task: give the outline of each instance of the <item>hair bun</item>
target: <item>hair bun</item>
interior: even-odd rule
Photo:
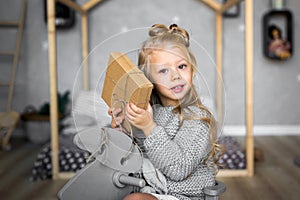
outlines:
[[[189,36],[188,32],[184,29],[177,26],[179,25],[175,24],[171,24],[168,28],[166,25],[162,24],[155,24],[150,28],[149,35],[152,37],[162,35],[167,33],[176,34],[180,35],[183,39],[186,46],[188,47],[189,45]]]
[[[149,34],[151,37],[161,35],[167,32],[168,32],[169,28],[168,30],[168,27],[163,24],[154,24],[150,29]]]
[[[169,30],[172,31],[177,30],[178,29],[178,25],[176,24],[172,24],[169,26]]]

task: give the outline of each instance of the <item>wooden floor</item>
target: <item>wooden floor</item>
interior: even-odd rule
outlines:
[[[263,150],[264,156],[264,161],[255,162],[255,174],[253,177],[235,178],[222,178],[221,181],[225,182],[227,190],[220,199],[225,200],[272,200],[300,200],[300,167],[297,167],[294,163],[295,156],[300,156],[300,135],[298,136],[263,136],[255,138],[255,146]]]
[[[263,136],[255,138],[255,146],[263,150],[264,156],[264,161],[255,162],[255,177],[231,178],[218,178],[226,184],[227,190],[219,199],[224,200],[296,200],[300,199],[300,168],[293,164],[295,157],[300,155],[300,136]],[[41,199],[45,200],[52,199],[57,199],[56,195],[60,188],[65,184],[66,180],[59,180],[55,181],[51,180],[32,182],[29,179],[33,163],[42,145],[34,145],[23,140],[19,139],[13,139],[13,149],[9,152],[0,151],[0,200],[30,200]]]

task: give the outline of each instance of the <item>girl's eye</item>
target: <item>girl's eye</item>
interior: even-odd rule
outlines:
[[[159,73],[160,73],[164,74],[168,72],[168,69],[161,69],[160,71],[159,69]]]
[[[180,69],[184,69],[188,66],[185,64],[181,64],[183,65],[179,65],[178,68]]]

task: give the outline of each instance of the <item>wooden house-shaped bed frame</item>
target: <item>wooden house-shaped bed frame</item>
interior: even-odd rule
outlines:
[[[245,83],[245,106],[246,134],[245,138],[247,166],[245,170],[234,170],[228,169],[220,170],[218,174],[219,177],[253,176],[254,172],[254,150],[253,127],[253,0],[245,0]],[[51,108],[50,112],[51,128],[52,167],[52,179],[70,179],[75,173],[65,173],[59,171],[59,161],[58,154],[59,150],[58,131],[58,114],[57,89],[56,42],[55,11],[55,0],[47,0],[48,35],[49,49],[49,62],[50,84],[50,100]],[[215,11],[216,17],[216,57],[217,73],[220,73],[216,80],[217,102],[218,118],[222,119],[221,113],[222,107],[222,81],[220,75],[222,78],[222,56],[223,52],[222,41],[223,12],[240,2],[240,0],[228,0],[223,5],[213,0],[199,0]],[[84,60],[83,67],[83,72],[84,90],[88,90],[88,64],[87,60],[88,52],[88,13],[90,9],[99,4],[102,0],[90,0],[83,5],[79,5],[70,0],[58,0],[58,1],[81,13],[82,39],[82,60]]]

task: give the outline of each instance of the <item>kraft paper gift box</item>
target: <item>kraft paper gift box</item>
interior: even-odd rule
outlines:
[[[121,106],[119,105],[131,102],[141,108],[146,109],[149,101],[153,86],[151,82],[146,78],[144,74],[129,58],[126,54],[116,52],[112,52],[110,56],[103,87],[102,96],[103,100],[112,108],[113,107],[115,108]]]

